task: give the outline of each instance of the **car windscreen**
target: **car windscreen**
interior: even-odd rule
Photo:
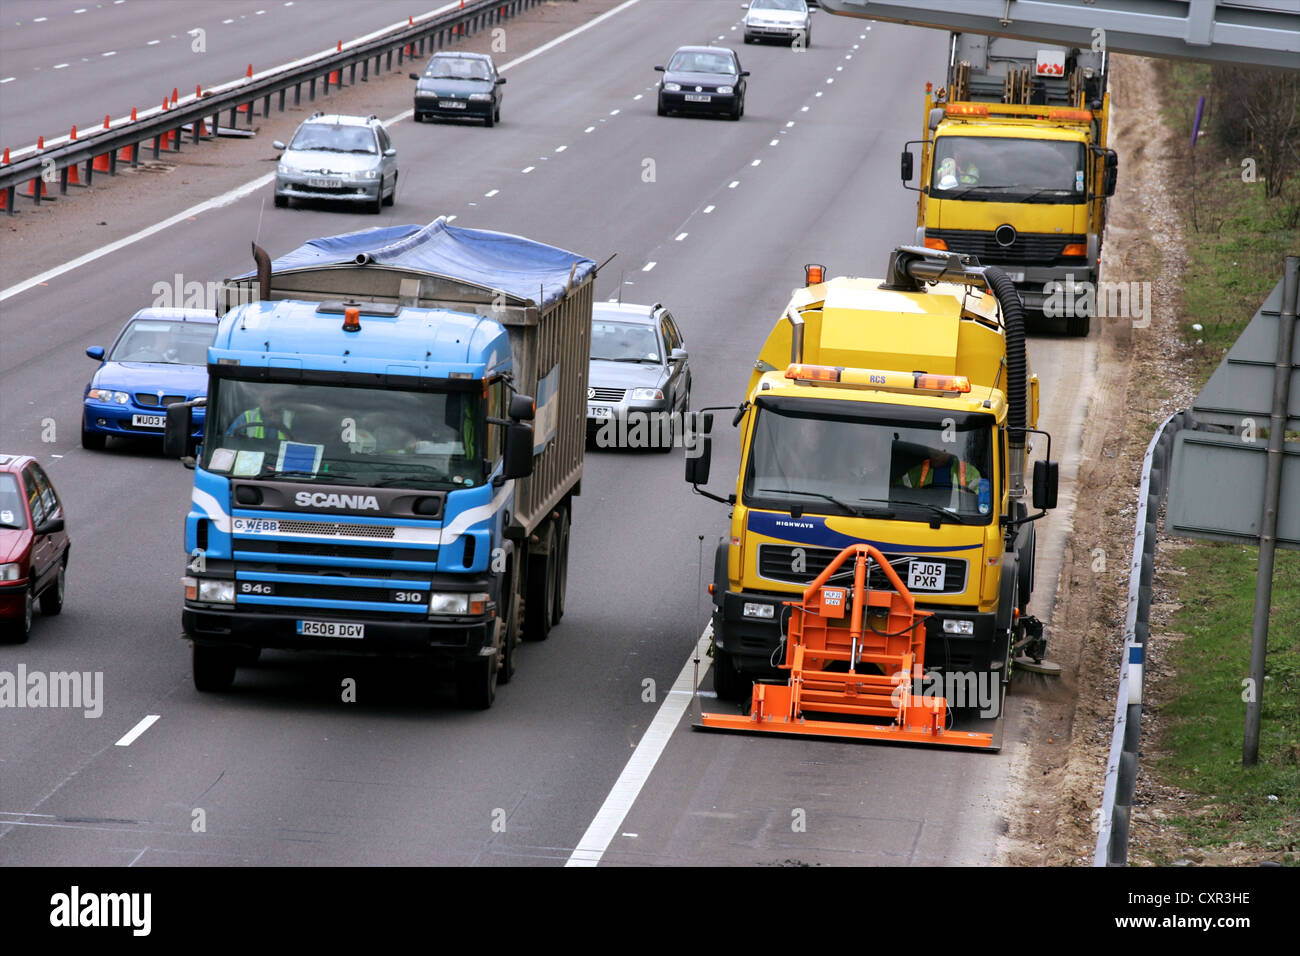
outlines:
[[[1079,203],[1085,198],[1085,149],[1082,142],[974,136],[942,136],[936,141],[931,188],[936,197],[1002,202]]]
[[[292,150],[318,150],[348,153],[358,153],[373,154],[377,152],[374,135],[368,127],[336,125],[313,123],[300,127],[289,147]]]
[[[661,363],[662,359],[657,335],[652,327],[623,322],[596,319],[592,324],[591,358],[632,363]]]
[[[121,336],[108,357],[109,361],[205,366],[207,362],[207,350],[214,338],[217,326],[212,323],[195,323],[142,319],[138,319],[131,322]]]
[[[673,57],[667,67],[669,72],[692,72],[701,73],[732,74],[736,72],[734,60],[727,55],[704,52],[678,52]]]
[[[0,473],[0,528],[23,529],[27,528],[27,519],[19,484],[15,475],[11,473]]]
[[[432,392],[326,385],[218,379],[211,383],[208,399],[203,458],[204,469],[237,477],[271,477],[375,487],[384,486],[449,489],[479,485],[485,480],[481,397],[473,391]]]
[[[801,13],[807,13],[807,6],[804,0],[751,0],[750,10],[777,10]]]
[[[783,510],[796,507],[808,513],[897,517],[901,520],[929,520],[931,516],[963,523],[987,523],[991,512],[991,415],[903,418],[884,405],[875,414],[832,411],[803,404],[783,406],[759,401],[743,491],[745,505]]]
[[[491,78],[490,71],[486,62],[481,60],[470,58],[436,57],[426,66],[425,77],[430,78],[487,80]]]

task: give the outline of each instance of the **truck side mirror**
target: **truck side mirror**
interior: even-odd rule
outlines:
[[[516,393],[511,395],[508,412],[509,417],[518,421],[532,421],[535,417],[535,402],[532,396]]]
[[[712,441],[709,436],[713,422],[713,414],[709,412],[699,413],[696,419],[703,426],[695,435],[695,444],[686,446],[685,473],[685,480],[692,485],[706,485],[709,479]]]
[[[1106,198],[1114,195],[1116,189],[1118,160],[1117,153],[1113,150],[1107,150],[1104,163],[1103,194]]]
[[[179,459],[187,455],[189,437],[193,429],[193,406],[188,403],[178,403],[167,406],[163,445],[164,454],[170,458]]]
[[[534,462],[533,449],[533,430],[530,423],[515,423],[506,427],[503,463],[503,477],[507,480],[529,477],[533,471]]]
[[[912,179],[914,170],[913,163],[913,156],[910,151],[904,150],[901,155],[901,178],[904,182],[908,182]]]
[[[1037,510],[1050,510],[1057,506],[1059,474],[1059,462],[1039,460],[1034,463],[1032,483],[1032,505]]]

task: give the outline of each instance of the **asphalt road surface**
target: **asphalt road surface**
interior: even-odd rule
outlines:
[[[547,642],[522,647],[518,674],[487,713],[457,711],[449,684],[430,695],[430,676],[405,669],[269,653],[224,695],[197,694],[191,683],[188,645],[180,638],[182,527],[192,474],[144,444],[87,453],[77,443],[82,390],[93,367],[83,348],[107,343],[160,279],[212,280],[246,271],[251,236],[276,256],[315,236],[455,214],[458,225],[511,231],[613,262],[598,278],[598,297],[669,304],[681,324],[694,373],[694,407],[739,402],[753,358],[807,261],[825,262],[833,274],[881,275],[890,249],[913,236],[914,196],[898,185],[898,149],[918,132],[922,85],[943,75],[945,34],[817,14],[812,50],[741,45],[734,1],[644,0],[510,70],[501,127],[393,124],[402,177],[395,207],[379,218],[332,208],[272,209],[269,188],[203,213],[13,296],[0,311],[0,450],[39,454],[64,497],[74,547],[64,614],[36,621],[29,645],[0,647],[0,670],[103,672],[103,716],[61,709],[0,712],[0,865],[337,864],[559,865],[570,859],[669,694],[708,620],[698,567],[726,526],[726,508],[689,493],[678,454],[591,451],[575,509],[566,617]],[[989,864],[1006,820],[1006,779],[1025,733],[1014,696],[1001,755],[692,733],[683,717],[600,858],[607,864]],[[743,121],[656,117],[653,70],[677,45],[723,38],[753,73]],[[1086,341],[1034,336],[1031,357],[1043,380],[1043,421],[1064,464],[1062,501],[1067,507],[1093,352]],[[1040,529],[1038,614],[1047,617],[1069,511],[1065,506]],[[386,119],[410,108],[410,82],[398,80],[343,94]],[[737,466],[736,438],[722,415],[711,488],[724,494]],[[158,220],[213,194],[190,169],[189,186],[154,197]],[[72,256],[62,248],[12,250],[35,273]],[[91,221],[112,190],[55,212]],[[124,22],[113,43],[146,38],[142,21]],[[90,34],[68,33],[63,42],[89,56]],[[341,702],[342,679],[357,680],[357,702]],[[159,718],[124,746],[120,741],[151,714]]]

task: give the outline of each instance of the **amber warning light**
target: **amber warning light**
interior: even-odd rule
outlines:
[[[360,320],[360,312],[359,308],[353,307],[346,307],[344,322],[342,327],[344,331],[353,332],[360,331],[361,327]]]
[[[825,265],[814,263],[804,265],[805,275],[805,284],[808,286],[823,283],[826,269]]]

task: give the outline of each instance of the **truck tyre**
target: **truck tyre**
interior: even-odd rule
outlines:
[[[81,445],[84,449],[91,450],[104,450],[107,436],[100,433],[96,433],[88,431],[83,423],[81,431]]]
[[[738,673],[731,654],[714,646],[713,660],[713,686],[718,698],[725,700],[744,700],[751,696],[753,680]]]
[[[463,709],[485,710],[491,707],[494,701],[497,681],[497,655],[491,655],[472,660],[456,662],[456,694],[458,703]]]
[[[1090,328],[1090,316],[1086,315],[1081,316],[1073,315],[1067,318],[1067,335],[1074,337],[1085,337],[1089,334]]]
[[[64,601],[67,560],[66,556],[61,563],[55,583],[47,588],[40,596],[40,603],[41,611],[44,616],[56,616],[61,612]]]
[[[204,645],[195,643],[192,652],[192,669],[194,685],[199,692],[218,692],[228,690],[233,683],[236,671],[236,658],[234,653],[227,648]]]
[[[262,649],[258,647],[240,647],[235,652],[237,666],[253,666],[259,661]]]
[[[528,572],[524,614],[524,640],[541,641],[548,638],[554,612],[555,587],[552,579],[556,568],[556,536],[553,528],[547,531],[547,548],[545,554],[528,555]]]
[[[552,612],[552,625],[558,624],[563,616],[567,583],[567,569],[569,554],[571,519],[569,509],[563,506],[560,510],[561,516],[557,523],[557,560],[554,577],[555,581],[555,591]]]
[[[522,599],[514,593],[513,582],[510,584],[510,613],[503,622],[502,633],[504,634],[496,678],[498,684],[507,684],[516,673],[516,654],[519,641],[519,621],[522,608]]]

